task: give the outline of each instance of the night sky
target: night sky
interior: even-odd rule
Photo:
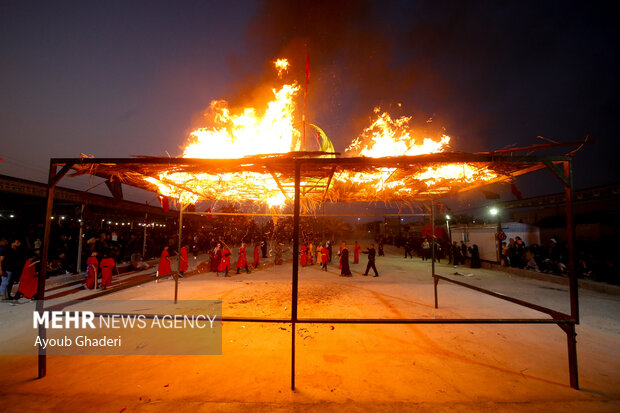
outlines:
[[[55,2],[5,1],[0,4],[0,134],[0,173],[45,182],[50,157],[79,157],[81,153],[102,157],[126,157],[132,155],[176,155],[212,99],[227,99],[233,104],[251,103],[273,76],[270,62],[283,55],[293,62],[293,77],[303,80],[306,51],[310,56],[312,68],[308,101],[308,120],[323,127],[340,152],[369,122],[374,106],[380,106],[396,115],[413,115],[414,128],[432,118],[434,126],[446,128],[456,150],[474,152],[540,143],[539,135],[558,141],[582,140],[587,136],[597,144],[584,147],[577,155],[574,168],[577,188],[619,182],[617,104],[618,9],[617,2],[381,1],[314,1],[303,2],[287,1],[157,1]],[[532,178],[522,177],[516,182],[526,197],[562,190],[552,176],[539,173]],[[66,179],[60,185],[80,187]]]

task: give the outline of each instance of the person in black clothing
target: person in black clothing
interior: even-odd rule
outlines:
[[[262,258],[268,258],[267,253],[267,242],[266,240],[261,241],[260,249],[261,247]]]
[[[412,239],[407,239],[404,244],[405,253],[405,257],[406,259],[409,254],[409,257],[413,259],[412,251],[413,249],[413,244],[411,240]]]
[[[478,247],[476,244],[472,244],[474,245],[469,249],[471,256],[470,268],[481,268],[481,262]]]
[[[378,243],[378,255],[380,256],[384,256],[383,240],[381,238]]]
[[[12,294],[12,288],[15,283],[19,281],[23,264],[21,257],[21,252],[20,248],[21,244],[20,240],[16,239],[13,241],[8,249],[6,249],[6,254],[2,263],[4,273],[7,277],[6,284],[6,288],[4,292],[4,299],[12,299],[11,292]]]
[[[375,260],[376,252],[373,244],[370,244],[369,248],[365,251],[363,251],[364,254],[368,254],[368,262],[365,273],[363,275],[367,276],[370,269],[372,268],[375,274],[374,277],[378,277],[379,275],[375,265]]]
[[[348,257],[349,253],[345,242],[341,242],[341,251],[337,254],[340,256],[341,268],[341,276],[352,276],[352,274],[350,270]]]

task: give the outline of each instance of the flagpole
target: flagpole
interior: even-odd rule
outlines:
[[[310,69],[309,52],[306,55],[306,74],[305,78],[304,99],[303,103],[302,122],[302,129],[303,127],[302,135],[302,139],[301,150],[304,151],[306,150],[306,123],[305,119],[306,107],[306,102],[308,86],[310,73]]]

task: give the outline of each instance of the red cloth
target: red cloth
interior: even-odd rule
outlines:
[[[36,265],[29,266],[32,264],[32,260],[28,259],[25,264],[20,278],[18,291],[22,293],[24,297],[29,299],[33,297],[37,292],[38,284],[38,280],[36,276]]]
[[[236,266],[238,268],[244,268],[248,265],[247,260],[245,249],[245,247],[240,247],[239,251],[239,255],[238,260]]]
[[[168,260],[169,254],[167,250],[163,250],[160,259],[158,269],[158,276],[163,276],[171,273],[172,271],[170,261]]]
[[[182,247],[180,251],[180,272],[186,272],[188,269],[188,253],[186,247]]]
[[[86,287],[89,289],[95,289],[97,286],[97,266],[94,264],[89,264],[87,267],[86,275],[87,273]],[[90,257],[93,258],[95,257]]]
[[[96,256],[90,256],[87,260],[87,265],[93,265],[94,267],[95,273],[98,273],[99,262]]]
[[[230,268],[230,256],[231,252],[228,248],[224,247],[219,265],[218,266],[217,271],[222,271],[229,270]]]
[[[307,265],[308,258],[307,255],[307,247],[304,245],[302,245],[301,250],[301,265],[303,266]]]
[[[254,267],[258,267],[259,266],[259,262],[260,254],[259,246],[255,246],[253,254],[253,260],[254,258],[253,265]]]
[[[217,248],[217,247],[210,251],[211,260],[211,264],[210,268],[211,272],[216,272],[218,269],[221,259],[221,249]]]
[[[353,263],[355,264],[359,263],[359,252],[361,248],[362,247],[358,244],[356,244],[354,248],[354,259]]]
[[[112,285],[112,270],[115,266],[115,262],[113,258],[103,258],[100,263],[102,276],[102,287],[108,287]]]
[[[323,247],[321,249],[321,260],[322,264],[326,264],[328,261],[329,254],[329,250],[327,248]]]

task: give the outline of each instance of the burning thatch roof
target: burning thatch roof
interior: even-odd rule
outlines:
[[[177,196],[184,202],[201,200],[254,201],[265,202],[271,190],[291,201],[294,197],[296,167],[299,168],[302,207],[310,209],[324,201],[342,202],[361,201],[408,202],[434,199],[469,190],[492,183],[510,180],[517,176],[544,168],[549,163],[567,161],[569,156],[539,157],[502,152],[494,153],[468,153],[448,152],[425,155],[377,158],[357,157],[325,157],[325,153],[309,152],[292,152],[287,154],[252,156],[239,159],[203,159],[155,157],[56,159],[51,163],[70,166],[75,171],[72,176],[89,174],[155,192],[169,192],[164,195]],[[445,173],[445,167],[451,168],[450,173]]]

